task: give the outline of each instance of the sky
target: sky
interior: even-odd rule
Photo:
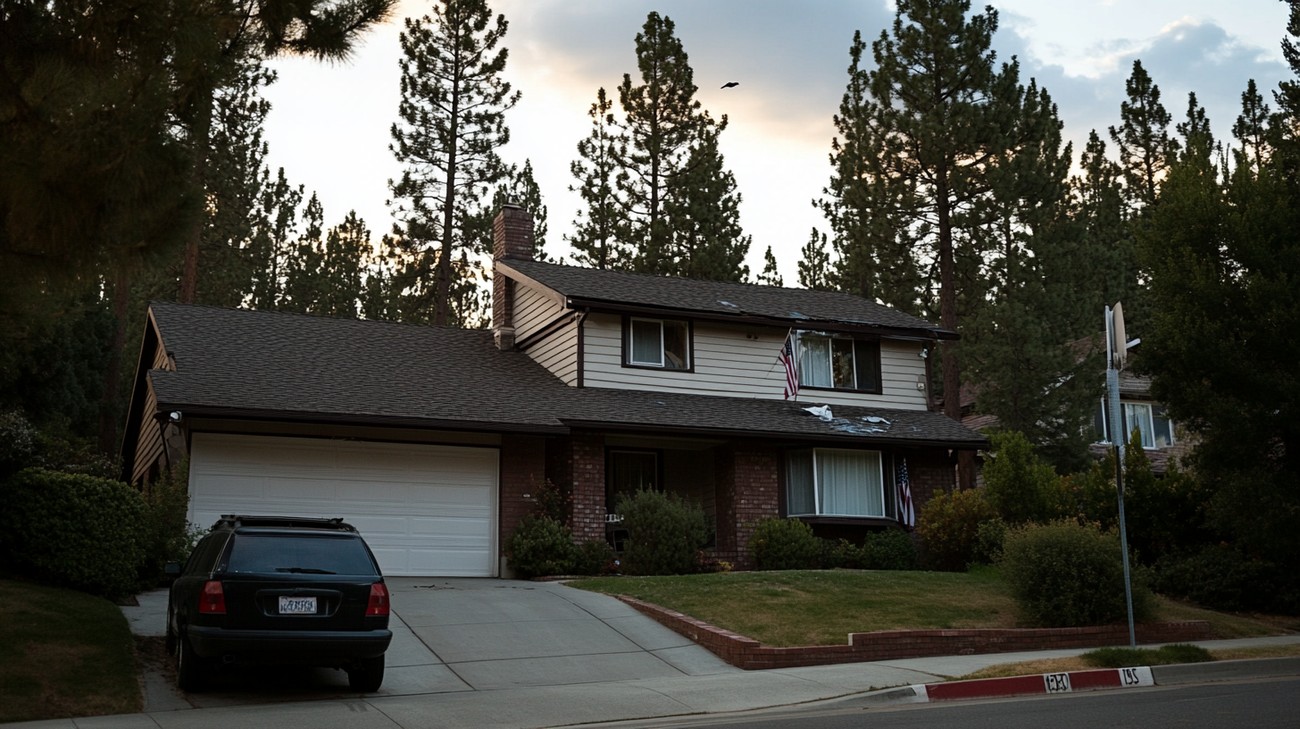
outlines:
[[[506,116],[512,139],[499,152],[508,163],[531,162],[548,211],[547,253],[556,258],[572,255],[565,238],[580,204],[569,167],[591,126],[587,112],[602,86],[613,98],[625,72],[637,82],[635,38],[652,10],[673,20],[699,87],[696,97],[714,118],[729,117],[719,145],[741,195],[741,226],[753,238],[747,261],[753,275],[762,271],[764,250],[771,246],[787,286],[797,285],[798,256],[812,229],[829,230],[813,203],[829,181],[833,120],[847,83],[848,51],[857,30],[869,44],[893,23],[893,2],[876,0],[489,0],[489,6],[510,23],[502,45],[509,49],[506,75],[523,99]],[[1281,0],[994,0],[1000,23],[992,45],[1000,60],[1020,59],[1022,82],[1034,77],[1053,97],[1076,159],[1094,128],[1112,149],[1106,129],[1120,124],[1119,111],[1135,58],[1143,61],[1175,123],[1184,119],[1190,91],[1206,109],[1216,138],[1228,141],[1248,79],[1254,79],[1268,103],[1279,82],[1292,77],[1280,50],[1288,9]],[[388,182],[401,174],[388,145],[399,102],[399,37],[404,20],[431,13],[431,0],[404,0],[392,20],[368,32],[349,61],[330,64],[303,58],[275,59],[278,81],[264,93],[273,106],[265,130],[271,168],[283,167],[289,180],[319,194],[327,226],[340,223],[349,210],[357,210],[376,238],[391,229]]]

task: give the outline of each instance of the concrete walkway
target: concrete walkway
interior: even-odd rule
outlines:
[[[729,666],[715,656],[614,599],[557,584],[484,579],[392,578],[394,637],[384,684],[377,694],[361,695],[350,692],[342,671],[272,669],[234,672],[218,678],[211,690],[196,694],[180,694],[166,671],[152,671],[145,678],[145,713],[10,725],[18,727],[190,728],[222,725],[341,727],[541,727],[696,714],[744,711],[833,699],[891,702],[924,701],[924,686],[1002,663],[1076,655],[1084,650],[926,658],[748,672]],[[1300,658],[1208,664],[1178,675],[1181,682],[1245,670],[1266,670],[1300,676]],[[136,634],[162,636],[167,596],[159,591],[140,596],[139,607],[122,608]],[[1206,648],[1300,643],[1300,635],[1238,641],[1210,641]],[[980,689],[989,696],[1007,695],[1009,683]]]

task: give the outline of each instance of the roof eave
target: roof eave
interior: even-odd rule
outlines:
[[[672,434],[681,436],[757,438],[807,442],[823,442],[831,441],[848,444],[900,447],[931,447],[961,450],[975,450],[986,449],[990,442],[984,438],[971,439],[907,438],[891,437],[886,433],[869,435],[840,433],[815,433],[729,428],[688,427],[642,423],[625,423],[563,418],[562,422],[572,430],[584,429],[605,431],[651,433],[658,435]]]
[[[332,413],[202,405],[168,402],[158,402],[157,413],[179,411],[187,417],[221,420],[239,420],[286,423],[370,426],[482,432],[519,433],[546,435],[565,435],[570,430],[563,425],[456,419],[435,419],[412,416],[399,416],[376,414]]]

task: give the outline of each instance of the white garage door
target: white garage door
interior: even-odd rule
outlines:
[[[496,572],[498,449],[324,440],[317,439],[196,433],[192,436],[190,468],[190,521],[205,529],[224,513],[341,517],[356,526],[370,545],[386,576],[495,576]]]

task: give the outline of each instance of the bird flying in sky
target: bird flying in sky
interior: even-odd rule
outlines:
[[[729,81],[721,86],[722,90],[723,89],[731,88],[737,86],[739,82],[733,81]]]

